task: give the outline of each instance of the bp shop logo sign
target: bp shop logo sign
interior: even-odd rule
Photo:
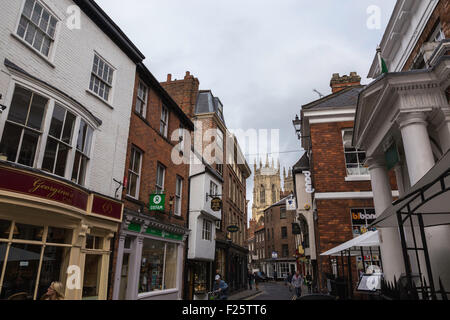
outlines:
[[[149,206],[149,210],[152,211],[164,211],[165,203],[165,194],[151,194],[150,197]]]

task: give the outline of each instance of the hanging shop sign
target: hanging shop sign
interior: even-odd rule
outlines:
[[[149,206],[149,210],[152,211],[164,211],[165,205],[165,194],[151,194],[150,197]]]
[[[68,184],[63,183],[35,174],[19,170],[1,167],[0,170],[0,189],[14,192],[43,199],[57,202],[63,204],[72,206],[85,211],[87,210],[88,200],[89,194],[82,190]]]
[[[278,257],[278,256],[277,252],[272,252],[272,259],[277,259]]]
[[[227,231],[231,233],[234,233],[239,231],[239,227],[236,225],[231,225],[227,227]]]
[[[286,199],[286,210],[291,210],[295,211],[296,209],[295,198],[291,197],[291,198]]]
[[[309,171],[304,171],[305,179],[305,188],[307,193],[311,194],[315,192],[315,190],[312,186],[311,172]]]
[[[220,198],[216,197],[211,200],[211,209],[216,212],[220,211],[222,208],[222,200]]]

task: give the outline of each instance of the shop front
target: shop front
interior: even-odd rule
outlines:
[[[151,217],[125,209],[125,217],[119,237],[117,259],[115,272],[113,300],[176,300],[182,298],[183,282],[183,270],[185,241],[188,230],[181,226],[173,224],[165,224]]]
[[[217,269],[229,286],[231,292],[235,292],[247,289],[247,279],[248,249],[240,247],[228,241],[224,241],[216,240],[216,255],[214,263],[214,273]]]
[[[214,274],[212,262],[196,261],[188,261],[186,270],[187,274],[188,288],[188,293],[187,300],[208,300],[208,292],[212,291],[213,285],[212,275]]]
[[[0,299],[15,300],[39,300],[53,281],[60,281],[65,289],[65,298],[69,300],[92,299],[107,299],[107,289],[111,239],[117,231],[122,218],[123,204],[117,200],[97,194],[71,183],[29,168],[2,162],[0,166]]]

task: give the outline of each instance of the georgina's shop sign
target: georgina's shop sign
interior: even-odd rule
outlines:
[[[0,189],[15,192],[49,200],[72,206],[87,211],[88,193],[65,184],[40,176],[26,172],[8,168],[0,167]]]

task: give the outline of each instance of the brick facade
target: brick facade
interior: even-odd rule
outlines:
[[[188,196],[189,170],[189,164],[175,165],[171,158],[172,150],[178,142],[170,140],[172,132],[178,130],[181,124],[187,131],[190,125],[181,119],[155,87],[150,82],[143,79],[138,72],[135,79],[135,86],[131,111],[130,130],[128,141],[126,163],[124,176],[128,177],[128,170],[130,166],[131,148],[137,148],[142,152],[139,195],[137,199],[127,195],[126,188],[123,192],[124,206],[126,210],[143,213],[165,224],[172,224],[187,227]],[[164,188],[166,196],[164,212],[149,211],[149,195],[155,192],[157,175],[157,164],[165,166]],[[136,112],[136,103],[138,88],[141,81],[148,87],[146,115],[142,116]],[[174,206],[169,204],[170,199],[175,196],[177,176],[183,179],[181,206],[181,216],[174,215]],[[163,103],[169,110],[168,133],[167,138],[160,134],[160,122]],[[112,271],[116,269],[117,251],[114,253]],[[117,248],[119,239],[115,239],[115,245]],[[114,290],[110,289],[110,297]]]

